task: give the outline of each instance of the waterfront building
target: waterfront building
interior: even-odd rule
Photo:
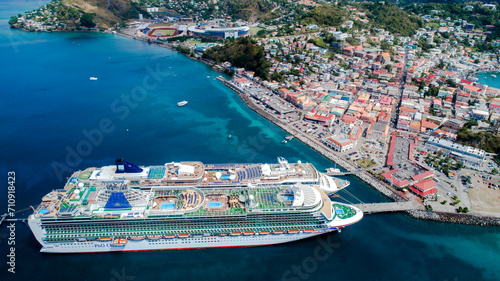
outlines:
[[[331,136],[322,141],[324,142],[323,143],[334,150],[340,152],[344,152],[350,150],[354,148],[356,144],[356,141],[352,140],[345,136],[341,135],[336,135],[338,136]]]
[[[466,161],[474,163],[482,164],[484,160],[485,156],[485,151],[481,149],[463,145],[459,144],[446,140],[431,136],[427,141],[426,145],[433,147],[437,150],[444,149],[448,151],[452,154],[461,158]]]
[[[434,194],[438,191],[435,187],[435,183],[434,179],[430,178],[416,183],[410,186],[410,189],[416,194],[422,197],[426,197],[431,194]]]

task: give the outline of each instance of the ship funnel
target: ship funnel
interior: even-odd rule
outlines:
[[[116,165],[116,173],[140,173],[144,170],[138,166],[134,164],[129,162],[122,159],[117,159],[115,163]]]

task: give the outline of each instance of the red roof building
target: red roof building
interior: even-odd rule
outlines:
[[[406,179],[400,181],[393,177],[392,174],[397,172],[398,170],[399,169],[396,169],[389,171],[382,174],[383,177],[390,183],[400,188],[405,187],[409,185],[409,181]]]
[[[424,180],[416,183],[409,188],[418,195],[422,197],[426,197],[427,195],[436,193],[438,191],[435,187],[435,182],[432,178],[430,179]]]
[[[395,145],[396,140],[397,136],[396,137],[396,132],[393,132],[392,135],[391,139],[390,146],[387,158],[387,163],[385,163],[389,166],[393,166],[394,164],[393,160],[393,156]]]
[[[420,180],[428,178],[433,176],[434,174],[432,170],[428,170],[428,171],[422,173],[414,176],[412,178],[413,181],[420,181]]]

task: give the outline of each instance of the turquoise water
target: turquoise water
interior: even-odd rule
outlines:
[[[247,108],[234,93],[213,79],[219,75],[208,67],[171,51],[117,36],[92,33],[27,33],[7,28],[7,20],[10,15],[40,6],[43,2],[3,1],[0,5],[0,55],[2,84],[0,108],[0,184],[7,186],[7,171],[16,171],[16,210],[40,203],[42,196],[53,189],[61,188],[72,170],[112,164],[115,158],[123,158],[140,165],[160,165],[169,161],[198,160],[208,163],[276,162],[276,157],[282,156],[291,161],[313,162],[319,170],[335,165],[298,141],[280,143],[287,134]],[[16,228],[16,274],[7,273],[8,231],[4,224],[0,230],[0,275],[3,280],[253,280],[498,280],[500,276],[498,265],[500,258],[499,232],[497,228],[473,227],[415,220],[401,214],[366,215],[363,220],[339,233],[287,244],[265,247],[104,254],[50,255],[39,253],[40,247],[26,225],[18,224]],[[376,202],[386,199],[355,177],[344,177],[352,183],[347,190],[363,201]],[[7,195],[6,191],[0,193],[0,210],[7,209]],[[350,201],[357,201],[342,190],[340,195]],[[180,109],[176,103],[183,100],[190,102]],[[27,217],[31,212],[23,211],[18,217]],[[98,81],[89,81],[91,76],[98,77]]]

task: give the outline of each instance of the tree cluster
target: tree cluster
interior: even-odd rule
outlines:
[[[271,63],[265,59],[264,51],[263,47],[259,46],[251,39],[246,37],[235,40],[229,40],[222,46],[215,46],[205,51],[203,57],[213,60],[219,63],[229,61],[234,67],[242,67],[248,70],[254,71],[256,76],[264,79],[268,79],[269,70]]]

